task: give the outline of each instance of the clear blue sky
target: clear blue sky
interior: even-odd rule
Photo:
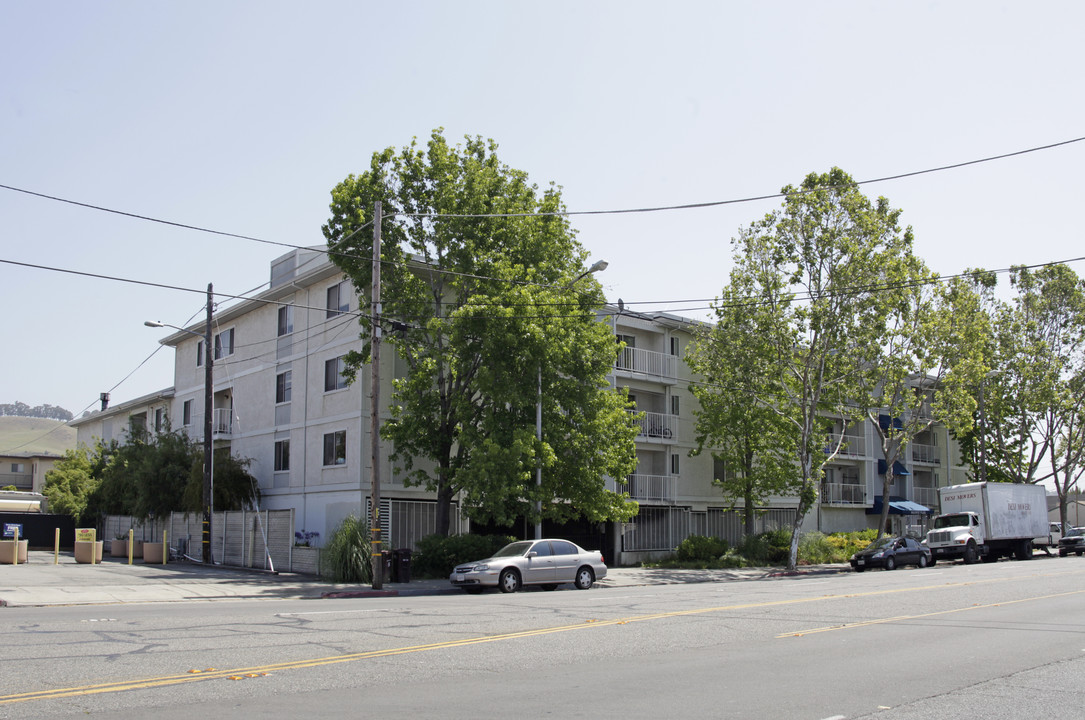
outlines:
[[[450,140],[477,134],[498,141],[501,159],[541,184],[559,183],[570,210],[620,209],[725,200],[773,193],[809,173],[839,166],[861,180],[952,164],[1085,136],[1085,95],[1082,91],[1084,4],[1077,2],[536,2],[75,2],[10,0],[0,5],[0,184],[186,224],[299,245],[320,244],[331,188],[348,174],[364,171],[373,152],[443,127]],[[156,347],[164,332],[142,326],[148,318],[181,325],[200,312],[207,282],[223,293],[242,294],[268,281],[268,262],[286,249],[153,224],[0,189],[0,259],[192,288],[189,294],[0,263],[0,299],[6,311],[0,401],[61,405],[78,415],[108,389],[117,403],[172,385],[172,351],[165,348],[114,390]],[[1079,213],[1085,142],[1008,159],[866,187],[869,195],[885,195],[915,230],[918,253],[940,273],[1069,259],[1085,255]],[[612,301],[696,317],[726,282],[735,231],[779,204],[776,200],[684,211],[574,219],[581,242],[610,268],[598,276]]]

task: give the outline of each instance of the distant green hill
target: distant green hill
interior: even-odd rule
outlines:
[[[22,417],[0,416],[0,454],[43,453],[62,455],[64,450],[76,448],[76,430],[58,421],[38,418]]]

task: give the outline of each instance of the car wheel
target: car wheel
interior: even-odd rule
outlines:
[[[462,589],[468,594],[476,595],[482,593],[484,587],[478,586],[464,586]]]
[[[860,567],[856,567],[855,570],[856,572],[860,572],[858,573],[864,572],[865,568]]]
[[[1060,549],[1058,555],[1059,553],[1059,557],[1066,557],[1068,554],[1068,552]]]
[[[891,556],[885,559],[884,567],[887,571],[891,571],[895,569],[896,565],[895,559]]]
[[[932,554],[932,556],[929,561],[928,566],[932,567],[936,565],[937,564],[937,560]]]
[[[1075,553],[1078,557],[1082,556],[1083,552],[1084,551],[1076,551],[1076,553]]]
[[[977,553],[975,544],[971,541],[967,544],[963,558],[964,564],[972,564],[976,562],[977,558]]]
[[[557,589],[558,585],[556,584],[544,584],[540,586],[544,591],[553,591]]]
[[[594,582],[594,573],[590,567],[585,566],[578,569],[575,578],[575,585],[577,589],[586,590],[590,588]]]
[[[928,566],[928,561],[925,555],[921,554],[920,553],[917,564],[920,569],[924,568]]]
[[[513,569],[506,569],[499,575],[499,588],[504,593],[513,593],[518,591],[521,587],[521,579],[518,572]]]

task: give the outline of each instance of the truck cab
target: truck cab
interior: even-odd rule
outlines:
[[[956,512],[935,517],[926,538],[926,543],[930,549],[934,560],[943,559],[963,558],[969,564],[978,560],[978,548],[982,547],[985,541],[985,535],[982,521],[978,514],[973,512]]]

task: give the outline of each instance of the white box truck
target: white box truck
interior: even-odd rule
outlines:
[[[967,565],[978,560],[994,561],[1003,556],[1012,556],[1020,560],[1032,558],[1034,544],[1038,538],[1047,539],[1049,527],[1045,487],[1039,485],[985,482],[978,482],[939,488],[941,514],[933,519],[925,541],[932,554],[932,563],[940,559],[962,558]]]

